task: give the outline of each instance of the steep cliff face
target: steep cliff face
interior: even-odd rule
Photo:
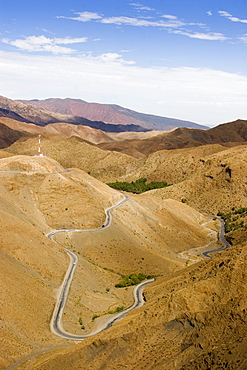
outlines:
[[[144,307],[140,308],[112,327],[109,331],[66,350],[58,355],[53,353],[50,360],[46,358],[41,359],[34,369],[79,369],[81,365],[85,369],[161,369],[165,370],[176,369],[190,370],[247,369],[246,337],[247,323],[247,270],[246,266],[247,256],[247,245],[236,247],[192,267],[182,274],[178,274],[168,281],[159,280],[145,291],[145,296],[147,301]]]

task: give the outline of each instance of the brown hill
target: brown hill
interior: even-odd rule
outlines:
[[[247,182],[247,154],[245,146],[231,148],[226,150],[221,150],[217,153],[206,156],[196,160],[192,159],[191,167],[183,169],[178,160],[174,165],[173,172],[170,165],[170,173],[178,171],[177,181],[174,185],[164,189],[155,190],[151,191],[154,195],[163,199],[171,199],[181,200],[201,211],[209,213],[216,213],[220,211],[228,212],[233,208],[237,209],[243,207],[247,207],[247,197],[246,199],[247,190],[246,186]],[[176,181],[176,175],[171,175]],[[158,178],[158,170],[155,177]]]
[[[13,129],[2,123],[2,122],[0,118],[0,148],[6,148],[12,144],[20,138],[24,136],[26,135],[24,134],[17,129]]]
[[[103,150],[77,137],[66,138],[58,135],[47,135],[41,138],[41,149],[42,153],[58,161],[63,167],[68,168],[73,167],[81,169],[95,177],[103,181],[108,182],[108,180],[114,181],[116,177],[119,177],[125,174],[125,167],[130,163],[134,161],[134,158],[121,153]],[[12,146],[8,147],[8,151],[16,154],[33,155],[37,153],[37,136],[26,140],[22,140],[16,141]]]
[[[97,144],[102,142],[111,141],[114,139],[101,130],[94,129],[88,126],[76,125],[60,122],[62,123],[58,123],[48,124],[43,127],[38,126],[34,124],[26,123],[18,121],[8,118],[0,117],[0,124],[7,126],[10,129],[12,129],[19,133],[19,136],[17,135],[10,141],[11,136],[8,129],[0,131],[0,139],[4,144],[6,141],[6,145],[1,147],[6,147],[10,145],[17,140],[22,136],[28,136],[23,133],[36,135],[40,134],[45,135],[45,134],[56,135],[61,135],[67,137],[75,136],[92,143]]]
[[[209,128],[189,121],[185,121],[176,119],[153,115],[140,113],[117,105],[109,104],[89,103],[79,99],[72,99],[68,98],[64,99],[51,98],[44,100],[36,100],[24,101],[36,106],[45,108],[50,111],[70,115],[84,117],[93,121],[102,121],[108,123],[126,125],[131,124],[138,125],[145,128],[153,130],[170,130],[178,127]]]
[[[43,152],[58,161],[66,168],[74,167],[82,169],[98,179],[107,183],[118,181],[133,181],[145,177],[148,181],[165,181],[173,185],[167,188],[152,191],[155,195],[164,199],[172,198],[178,201],[183,201],[202,212],[215,213],[219,211],[229,211],[232,207],[239,208],[247,206],[246,197],[247,170],[246,165],[247,160],[245,146],[227,148],[219,144],[172,150],[158,151],[142,159],[135,159],[124,154],[112,151],[105,151],[78,138],[72,137],[68,139],[57,136],[43,137],[41,145]],[[8,151],[17,154],[31,155],[37,153],[37,138],[24,140],[20,140],[9,147]]]
[[[113,150],[132,155],[134,152],[136,157],[141,157],[146,156],[157,151],[167,149],[167,150],[181,148],[187,148],[199,146],[207,144],[219,144],[228,146],[235,145],[239,145],[246,142],[247,138],[247,121],[243,120],[238,120],[236,121],[220,125],[214,128],[207,130],[201,130],[186,128],[181,128],[153,137],[142,140],[128,140],[119,142],[103,143],[99,147],[109,150]]]
[[[117,178],[118,181],[126,181],[130,182],[142,178],[146,178],[147,182],[154,181],[165,181],[171,184],[176,184],[189,179],[201,170],[201,163],[214,154],[226,150],[226,147],[218,144],[214,144],[212,145],[203,145],[198,147],[169,150],[161,150],[153,153],[146,157],[131,162],[126,168],[126,172],[121,178]]]
[[[99,227],[105,220],[104,208],[116,203],[122,195],[77,168],[65,173],[61,165],[47,157],[14,156],[0,159],[1,251],[0,279],[3,291],[1,314],[2,324],[1,328],[2,348],[0,363],[2,369],[24,356],[69,345],[68,341],[55,336],[50,331],[49,324],[55,301],[56,294],[63,279],[69,260],[62,246],[49,240],[45,235],[50,229],[92,228]],[[216,237],[211,235],[215,227],[211,224],[211,230],[201,224],[209,220],[198,212],[183,204],[172,200],[162,202],[151,196],[143,198],[134,197],[120,209],[114,211],[114,221],[111,227],[94,233],[68,233],[59,239],[64,246],[76,251],[79,261],[66,309],[64,317],[64,327],[76,333],[83,332],[78,320],[82,316],[87,331],[93,326],[92,317],[95,313],[101,315],[121,305],[127,306],[132,303],[132,288],[119,290],[114,287],[122,275],[137,272],[162,275],[168,277],[176,271],[184,268],[187,262],[178,256],[179,252],[195,246],[207,245],[212,240],[216,243]],[[1,171],[22,171],[22,173],[2,172]]]

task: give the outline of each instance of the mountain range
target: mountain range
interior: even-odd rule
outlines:
[[[115,124],[117,125],[110,124],[100,121],[92,121],[87,119],[83,117],[67,115],[51,112],[46,109],[34,106],[34,105],[8,99],[4,97],[0,97],[0,117],[5,117],[28,123],[32,123],[41,126],[46,126],[47,124],[54,123],[63,122],[70,123],[76,125],[82,125],[87,126],[98,129],[102,129],[103,131],[110,132],[135,131],[148,131],[148,130],[138,125],[132,124]]]
[[[173,129],[177,127],[186,127],[206,129],[209,127],[197,124],[193,122],[171,118],[148,114],[140,113],[117,105],[109,104],[89,103],[83,100],[67,98],[65,99],[51,98],[44,100],[22,100],[22,102],[34,105],[56,113],[73,116],[82,117],[92,121],[102,121],[114,125],[134,125],[142,127],[149,130],[165,130],[165,131]]]

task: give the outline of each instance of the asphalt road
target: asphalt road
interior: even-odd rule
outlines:
[[[75,270],[78,262],[78,258],[76,254],[66,249],[66,251],[70,258],[70,263],[63,281],[53,314],[50,326],[52,332],[61,337],[72,340],[84,340],[84,339],[99,333],[111,327],[114,322],[116,322],[122,318],[130,311],[134,309],[143,305],[144,301],[143,297],[142,292],[145,286],[153,282],[154,278],[143,282],[136,286],[133,293],[135,302],[132,306],[126,309],[111,316],[108,321],[104,323],[101,327],[87,335],[75,335],[67,332],[63,329],[62,320],[63,313],[66,303],[70,286],[71,285]],[[62,233],[71,232],[94,231],[104,229],[110,226],[112,221],[112,216],[111,211],[116,208],[121,206],[125,202],[129,199],[128,195],[123,194],[125,198],[121,200],[115,205],[106,209],[105,211],[106,215],[106,219],[104,224],[100,227],[96,229],[84,230],[76,229],[56,230],[49,233],[46,236],[52,240],[53,240],[54,235]]]
[[[219,239],[224,245],[224,247],[222,248],[212,250],[203,252],[202,255],[209,258],[213,258],[210,255],[213,253],[219,252],[224,250],[230,247],[231,246],[227,240],[225,238],[225,224],[223,219],[219,218],[218,218],[220,221],[220,228]]]

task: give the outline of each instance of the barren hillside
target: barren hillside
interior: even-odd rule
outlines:
[[[3,325],[1,331],[3,342],[3,353],[0,364],[2,369],[26,355],[32,357],[35,353],[69,345],[67,341],[59,338],[50,332],[49,324],[58,290],[68,266],[68,257],[64,251],[64,247],[74,250],[80,258],[64,317],[65,328],[75,333],[81,333],[80,316],[86,330],[90,331],[94,324],[92,318],[95,313],[100,316],[119,306],[129,306],[132,302],[132,288],[117,289],[113,286],[121,279],[121,275],[142,272],[146,274],[159,275],[169,278],[173,273],[187,267],[188,261],[179,256],[179,252],[194,247],[206,247],[210,243],[217,243],[216,225],[198,212],[180,202],[172,201],[161,201],[151,196],[144,198],[135,197],[119,209],[114,211],[114,222],[110,228],[92,233],[68,233],[56,238],[62,245],[50,241],[44,234],[53,229],[90,229],[100,227],[105,219],[104,208],[117,202],[121,197],[119,193],[79,169],[73,169],[68,172],[53,159],[46,157],[10,156],[0,159],[1,214],[1,266],[0,273],[4,304],[2,312]]]
[[[44,127],[41,127],[34,124],[17,121],[9,118],[4,117],[0,117],[0,122],[2,129],[0,132],[0,144],[2,148],[9,146],[17,140],[22,136],[28,136],[41,134],[44,135],[61,135],[67,137],[75,136],[92,143],[97,144],[103,142],[111,141],[114,139],[104,132],[100,130],[95,129],[88,126],[68,124],[63,122],[59,123],[48,124]],[[15,130],[17,134],[10,140],[11,136],[9,132],[10,129]]]
[[[50,136],[42,137],[41,142],[41,149],[44,154],[58,161],[65,168],[73,167],[81,169],[87,172],[101,180],[107,182],[113,180],[117,177],[125,174],[125,167],[136,159],[121,153],[103,150],[94,145],[92,145],[77,137],[66,138],[58,135],[54,136]],[[8,148],[8,151],[17,154],[33,155],[37,153],[37,137],[26,140],[21,140],[16,142]]]
[[[20,138],[26,135],[18,130],[17,128],[11,128],[2,123],[1,119],[0,122],[0,148],[6,148],[12,144]]]
[[[227,149],[219,144],[207,145],[193,148],[161,151],[156,152],[143,159],[138,159],[116,152],[102,150],[79,139],[74,137],[68,139],[60,137],[53,136],[42,139],[42,150],[67,168],[74,167],[82,169],[98,179],[107,183],[117,181],[134,181],[145,176],[148,181],[165,181],[173,185],[167,188],[152,191],[154,195],[164,199],[173,199],[185,202],[191,206],[203,212],[212,213],[229,210],[233,207],[238,208],[246,206],[246,159],[247,161],[245,146],[234,147]],[[32,154],[37,150],[37,138],[25,140],[20,140],[9,147],[8,151],[18,154]]]
[[[101,143],[100,147],[104,149],[117,151],[131,155],[137,158],[147,156],[160,150],[168,150],[182,148],[189,148],[209,144],[220,144],[226,146],[232,146],[246,143],[247,137],[247,121],[243,120],[238,120],[236,121],[220,125],[214,128],[207,130],[203,130],[187,128],[178,128],[170,132],[166,132],[156,136],[142,140],[134,139],[136,140],[129,140],[118,142]]]
[[[3,351],[0,360],[1,370],[18,361],[17,369],[76,369],[81,367],[96,370],[106,368],[188,370],[246,369],[246,265],[246,261],[247,157],[245,146],[226,147],[217,143],[173,150],[159,150],[139,159],[119,152],[104,150],[78,137],[65,137],[57,134],[62,132],[67,136],[82,133],[66,124],[48,125],[42,134],[41,145],[42,157],[37,157],[37,126],[27,124],[36,137],[14,137],[14,143],[0,152],[1,258],[0,278],[3,292],[3,301],[1,334]],[[133,311],[107,331],[76,344],[50,333],[50,322],[57,295],[69,262],[65,247],[75,252],[79,259],[63,317],[64,329],[75,334],[88,333],[103,322],[109,315],[120,307],[129,307],[133,302],[133,287],[119,288],[114,287],[123,277],[134,273],[155,276],[156,281],[146,289],[144,306]],[[100,229],[106,219],[104,209],[119,201],[123,195],[102,182],[112,182],[117,180],[134,181],[144,176],[149,181],[166,181],[173,185],[131,197],[124,205],[113,211],[113,222],[110,227]],[[236,223],[243,225],[229,234],[235,246],[206,260],[201,251],[218,248],[219,221],[205,215],[232,211],[238,208],[243,209],[243,217]],[[25,134],[26,124],[4,118],[5,128]],[[241,121],[234,135],[230,135],[231,123],[221,141],[246,137]],[[46,237],[47,232],[60,229],[67,230],[77,229],[55,236],[55,243]],[[83,229],[98,229],[94,231],[77,231]],[[220,137],[222,127],[215,132]]]
[[[247,190],[246,186],[247,182],[247,152],[244,146],[230,148],[208,156],[202,157],[196,163],[194,172],[189,171],[184,173],[184,181],[183,179],[168,188],[155,190],[151,191],[154,195],[163,199],[171,199],[182,200],[191,206],[201,211],[209,213],[216,213],[219,211],[227,211],[247,206]]]

